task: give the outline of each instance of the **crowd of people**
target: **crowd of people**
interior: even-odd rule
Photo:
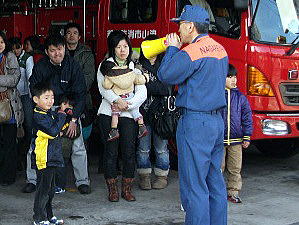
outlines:
[[[228,65],[228,58],[224,48],[208,36],[209,14],[200,6],[186,6],[181,15],[173,21],[179,24],[180,37],[174,33],[166,35],[167,52],[147,59],[141,50],[139,59],[132,59],[133,50],[130,40],[124,32],[116,30],[109,34],[107,43],[108,49],[107,57],[100,63],[96,74],[94,57],[90,48],[80,42],[81,30],[79,24],[71,23],[66,25],[63,36],[56,34],[48,35],[42,47],[37,36],[26,37],[23,44],[19,38],[13,37],[7,41],[4,33],[0,30],[0,105],[8,99],[11,112],[11,118],[0,120],[0,183],[4,186],[14,184],[16,177],[18,159],[26,158],[26,174],[27,182],[21,192],[28,193],[35,192],[33,224],[63,224],[62,220],[57,219],[52,213],[52,200],[55,193],[64,193],[66,186],[66,166],[71,159],[76,185],[81,194],[91,194],[86,145],[83,133],[86,127],[83,123],[89,110],[93,108],[90,90],[96,76],[99,92],[102,98],[97,114],[96,122],[99,126],[100,136],[103,147],[104,177],[106,181],[109,201],[118,202],[120,197],[130,202],[136,200],[132,189],[136,171],[140,190],[165,189],[168,185],[169,163],[169,154],[166,141],[154,131],[152,121],[148,121],[149,108],[154,102],[167,96],[174,85],[179,86],[175,105],[180,108],[181,116],[178,125],[176,138],[178,150],[180,189],[182,205],[186,213],[186,225],[210,224],[225,225],[227,220],[227,200],[240,204],[242,149],[249,146],[252,129],[251,110],[245,96],[240,93],[236,87],[236,70],[232,65]],[[224,182],[223,173],[226,168],[228,172],[228,192]],[[144,40],[154,40],[160,38],[156,35],[150,35]],[[121,192],[119,195],[118,178],[121,169]],[[211,51],[198,51],[203,47],[212,45]],[[232,120],[236,128],[230,129]],[[152,150],[155,157],[149,157]],[[122,168],[118,168],[120,158]],[[182,50],[182,44],[188,44]]]

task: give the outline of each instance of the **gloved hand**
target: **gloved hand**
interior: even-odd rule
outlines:
[[[71,108],[67,108],[63,111],[68,115],[73,115],[73,109]]]

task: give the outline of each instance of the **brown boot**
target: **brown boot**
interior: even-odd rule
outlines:
[[[139,185],[140,189],[145,190],[151,190],[152,188],[151,183],[150,174],[146,173],[147,174],[139,174]]]
[[[122,190],[121,197],[125,199],[127,201],[136,201],[136,200],[133,194],[132,193],[132,184],[134,179],[132,178],[123,178],[122,181]]]
[[[152,188],[155,189],[162,189],[166,188],[168,183],[167,178],[167,176],[156,176],[156,178],[152,185]]]
[[[119,200],[119,196],[117,183],[117,179],[111,178],[113,179],[106,179],[106,183],[108,188],[109,195],[108,193],[108,200],[112,202],[118,202]]]

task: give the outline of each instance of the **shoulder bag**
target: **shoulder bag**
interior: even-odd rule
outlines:
[[[0,93],[0,123],[7,122],[11,119],[12,115],[12,111],[9,98],[6,96],[8,95],[7,91]]]
[[[12,115],[12,111],[10,103],[9,95],[7,90],[3,90],[5,91],[0,92],[0,123],[7,122],[11,119]],[[0,59],[0,75],[5,75],[5,71],[4,69],[6,62],[6,56],[2,56],[2,59]]]
[[[160,137],[163,139],[168,139],[172,138],[176,136],[176,130],[178,121],[180,117],[180,113],[178,109],[177,107],[176,109],[175,102],[176,98],[173,91],[173,88],[169,88],[169,95],[161,98],[156,98],[150,105],[148,111],[148,116],[150,125],[155,133]]]

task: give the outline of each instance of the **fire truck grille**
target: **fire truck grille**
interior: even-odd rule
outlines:
[[[289,83],[291,84],[282,84],[280,85],[280,89],[284,104],[291,106],[295,106],[299,105],[299,82],[298,84],[294,83]]]

